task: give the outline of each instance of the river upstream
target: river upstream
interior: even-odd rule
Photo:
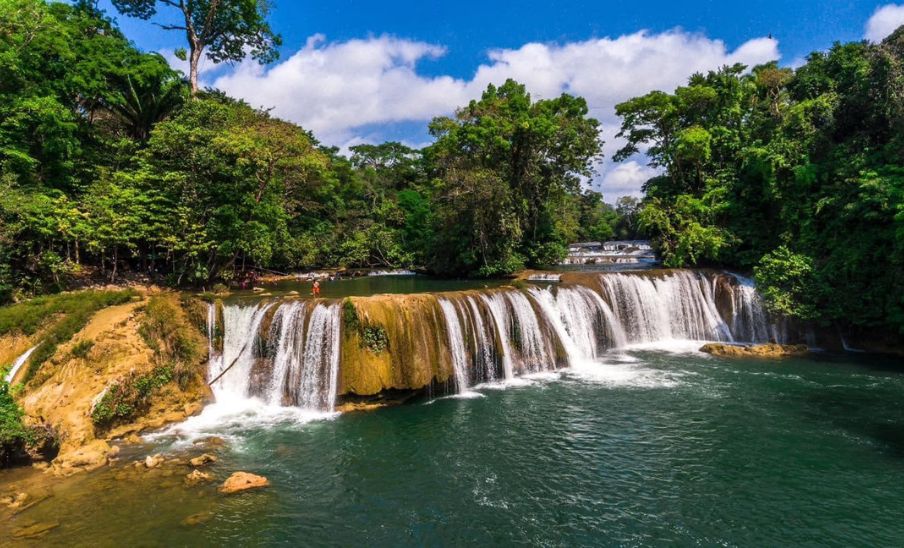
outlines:
[[[264,411],[264,406],[209,420],[202,417],[149,441],[148,451],[180,454],[196,438],[214,434],[227,440],[212,471],[220,481],[233,470],[252,470],[270,478],[271,488],[232,496],[217,495],[215,484],[188,488],[181,481],[185,471],[147,471],[135,476],[125,457],[121,466],[66,480],[47,488],[47,499],[6,521],[14,527],[50,521],[59,525],[36,542],[42,545],[199,545],[458,545],[468,543],[567,545],[896,545],[904,538],[904,406],[904,377],[898,363],[850,355],[768,361],[724,360],[695,352],[699,342],[674,342],[611,352],[567,369],[472,388],[466,395],[418,402],[372,412],[317,416]]]

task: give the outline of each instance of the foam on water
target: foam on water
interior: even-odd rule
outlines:
[[[277,425],[300,426],[316,421],[330,420],[338,417],[341,413],[320,411],[291,406],[272,405],[257,398],[242,398],[217,402],[206,406],[200,414],[189,418],[184,422],[172,425],[162,431],[145,435],[144,439],[148,441],[171,441],[175,446],[193,443],[197,440],[212,436],[239,439],[243,431],[272,427]]]

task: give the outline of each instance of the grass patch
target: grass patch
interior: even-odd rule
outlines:
[[[168,368],[181,389],[187,387],[195,375],[195,368],[201,357],[200,345],[188,314],[183,312],[175,299],[167,296],[155,296],[150,298],[145,308],[139,329],[139,333],[154,353],[159,368]]]
[[[43,296],[22,303],[0,308],[0,336],[17,333],[27,336],[33,335],[40,330],[44,331],[39,345],[29,358],[25,382],[31,380],[44,362],[55,353],[59,345],[69,340],[86,325],[95,312],[103,308],[128,302],[136,294],[131,290],[111,291],[91,290],[78,292]]]
[[[85,339],[78,342],[73,345],[70,351],[70,355],[75,358],[86,359],[90,351],[94,345],[94,341],[89,339]]]

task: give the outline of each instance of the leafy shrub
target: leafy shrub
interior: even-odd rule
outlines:
[[[23,452],[25,447],[32,441],[32,433],[22,422],[23,413],[10,392],[10,387],[7,382],[0,380],[0,467],[4,466]]]
[[[185,388],[194,376],[194,367],[200,358],[200,350],[198,341],[175,301],[164,296],[156,296],[151,298],[145,308],[139,329],[140,335],[154,352],[159,367],[167,367],[181,388]]]
[[[102,429],[108,428],[120,422],[126,422],[146,410],[150,403],[150,399],[155,391],[173,380],[173,370],[168,367],[157,367],[149,374],[143,375],[131,374],[122,380],[108,387],[101,398],[94,405],[91,412],[92,421],[95,427]]]
[[[88,339],[84,339],[74,344],[70,351],[70,355],[75,358],[83,359],[87,358],[88,354],[94,345],[94,341]]]
[[[374,352],[378,353],[387,349],[389,345],[389,340],[385,329],[381,326],[372,324],[362,321],[351,299],[346,299],[343,303],[343,321],[346,333],[358,333],[360,344],[362,348],[366,348]]]
[[[362,337],[362,344],[371,351],[378,353],[388,348],[389,342],[385,329],[381,326],[372,325],[368,325],[363,328]]]

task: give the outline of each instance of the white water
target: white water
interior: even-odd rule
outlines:
[[[490,294],[481,294],[480,298],[487,307],[493,320],[502,351],[502,361],[504,377],[507,381],[514,378],[514,370],[512,354],[510,318],[505,303],[504,296],[500,293],[492,293]]]
[[[468,389],[468,368],[466,352],[466,347],[458,312],[454,303],[445,299],[439,299],[439,303],[443,311],[448,337],[453,369],[455,377],[457,392],[462,393]]]
[[[24,353],[17,358],[13,363],[8,373],[5,375],[4,380],[5,382],[10,383],[16,376],[18,372],[23,366],[27,361],[30,356],[35,350],[37,347],[37,345],[29,349]]]
[[[339,305],[314,304],[296,301],[278,305],[273,314],[269,331],[264,338],[260,327],[274,304],[270,303],[249,306],[231,305],[223,307],[223,351],[219,358],[214,351],[209,367],[211,380],[226,368],[231,367],[212,386],[218,402],[241,403],[250,398],[256,398],[271,406],[288,405],[310,410],[332,412],[335,408],[339,364],[340,328]],[[215,321],[215,313],[209,316]]]
[[[649,342],[664,340],[683,339],[729,341],[735,340],[728,325],[720,316],[716,306],[714,284],[708,282],[705,276],[695,272],[678,271],[659,277],[655,277],[621,274],[608,274],[600,277],[605,295],[613,305],[616,321],[625,334],[628,343]]]
[[[633,370],[613,349],[659,349],[674,352],[696,352],[701,341],[765,341],[781,332],[771,324],[752,282],[744,278],[687,271],[674,271],[655,275],[609,273],[600,275],[600,290],[574,285],[513,289],[441,296],[436,314],[444,324],[456,394],[467,395],[472,387],[504,387],[536,382],[534,377],[548,375],[566,362],[572,374],[617,383]],[[210,379],[235,362],[214,388],[217,399],[240,408],[254,398],[271,407],[288,406],[312,412],[329,412],[335,409],[340,361],[340,305],[306,301],[223,307],[223,351],[219,355],[211,345]],[[267,333],[259,333],[266,316],[273,316]],[[211,325],[217,321],[216,308],[208,312]],[[210,326],[211,341],[218,331]],[[723,319],[717,301],[727,316]]]

